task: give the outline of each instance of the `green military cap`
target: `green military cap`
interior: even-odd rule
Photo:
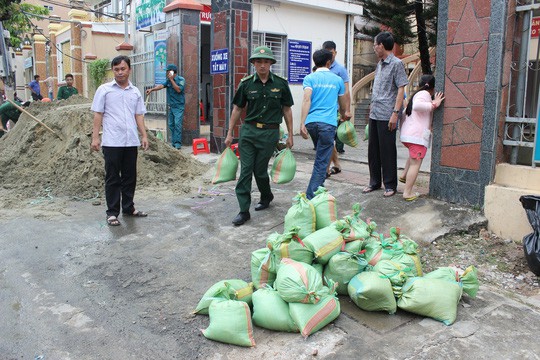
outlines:
[[[276,61],[270,48],[269,48],[265,46],[260,46],[256,48],[255,48],[249,60],[251,63],[253,60],[260,59],[268,59],[272,61],[272,65],[276,63]]]

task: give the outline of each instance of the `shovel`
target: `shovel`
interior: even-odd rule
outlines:
[[[11,103],[13,105],[20,111],[26,114],[41,125],[43,126],[49,131],[55,135],[60,139],[63,140],[62,137],[49,127],[33,115],[17,104],[9,99],[6,100]]]

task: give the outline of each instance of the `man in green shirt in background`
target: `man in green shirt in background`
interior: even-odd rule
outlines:
[[[1,121],[0,128],[0,139],[7,130],[7,123],[10,119],[13,123],[17,123],[21,113],[16,107],[11,103],[7,101],[0,106],[0,117]],[[28,101],[22,104],[16,100],[15,102],[16,104],[23,107],[26,107],[31,103]]]
[[[74,87],[73,86],[74,78],[72,74],[66,74],[65,79],[66,85],[62,86],[58,89],[57,98],[57,100],[60,100],[67,99],[73,95],[78,94],[78,90]]]
[[[245,121],[241,128],[238,145],[240,155],[241,169],[239,178],[235,189],[240,208],[240,212],[232,222],[236,226],[240,226],[250,219],[251,190],[253,175],[260,193],[260,200],[253,210],[258,211],[268,208],[274,197],[271,190],[268,172],[268,165],[280,135],[279,125],[284,117],[288,131],[287,148],[293,148],[293,119],[292,112],[293,100],[287,80],[280,77],[270,71],[270,66],[277,63],[269,47],[261,46],[255,49],[249,60],[255,68],[256,73],[242,79],[233,100],[233,107],[230,119],[228,133],[224,144],[229,147],[232,142],[234,129],[241,116],[243,109],[247,107]]]

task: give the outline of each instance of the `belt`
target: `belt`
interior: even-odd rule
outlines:
[[[260,129],[278,129],[280,125],[281,124],[273,123],[268,123],[270,124],[265,123],[261,123],[253,121],[249,121],[245,123],[256,127]]]

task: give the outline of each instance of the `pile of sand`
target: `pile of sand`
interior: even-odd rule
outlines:
[[[61,139],[23,113],[15,127],[0,139],[0,186],[16,197],[30,198],[46,194],[87,199],[104,196],[104,164],[102,152],[95,152],[90,150],[93,119],[93,114],[90,110],[91,101],[79,96],[74,96],[67,100],[50,103],[33,103],[26,109],[53,130],[60,135]],[[164,142],[158,139],[149,132],[149,149],[145,151],[139,150],[137,188],[152,187],[164,187],[175,193],[188,193],[195,187],[200,175],[208,171],[208,165],[201,163],[192,157],[176,150]]]

